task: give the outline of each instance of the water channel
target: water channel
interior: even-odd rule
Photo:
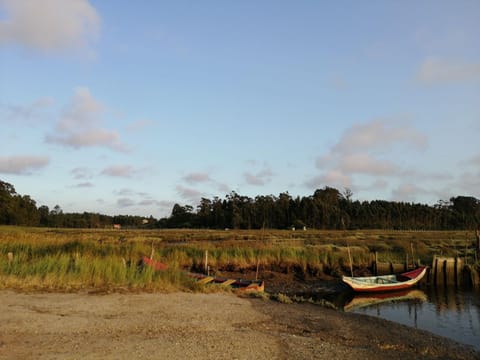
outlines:
[[[345,311],[358,313],[383,318],[395,322],[434,333],[474,347],[478,351],[480,351],[480,290],[462,290],[451,287],[424,287],[424,288],[394,293],[378,294],[369,296],[359,295],[346,299],[339,305]]]

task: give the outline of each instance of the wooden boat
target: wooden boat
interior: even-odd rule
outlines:
[[[349,312],[357,310],[361,308],[367,307],[387,302],[394,302],[413,301],[419,303],[426,302],[428,298],[426,294],[422,290],[416,289],[407,289],[393,292],[379,293],[368,293],[358,294],[353,297],[352,300],[343,306],[343,310],[346,312]]]
[[[216,277],[198,273],[187,272],[186,274],[187,276],[196,280],[201,284],[205,284],[209,283],[216,284],[223,286],[229,286],[233,288],[237,289],[241,291],[254,292],[263,292],[265,285],[263,280],[232,279],[230,278]],[[149,258],[145,256],[139,261],[139,265],[145,265],[150,267],[156,271],[168,270],[168,265],[158,261]]]
[[[263,292],[265,284],[263,280],[233,279],[229,278],[209,276],[204,274],[194,273],[188,273],[186,275],[197,280],[200,284],[205,284],[209,283],[218,284],[222,286],[229,286],[233,288],[237,289],[241,291],[248,291]]]
[[[163,263],[149,258],[149,257],[144,256],[139,260],[138,265],[141,266],[146,265],[150,267],[155,271],[164,270],[168,269],[168,265]]]
[[[347,284],[356,292],[380,292],[401,290],[410,288],[417,284],[425,275],[427,267],[418,267],[420,268],[397,275],[390,275],[366,277],[353,277],[343,276],[342,281]]]

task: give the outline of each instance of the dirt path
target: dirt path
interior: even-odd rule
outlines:
[[[10,291],[0,291],[0,359],[162,359],[362,359],[480,359],[480,354],[439,337],[381,320],[353,314],[345,314],[311,305],[288,305],[256,299],[246,299],[228,294],[116,294],[100,295],[78,294],[21,294]]]

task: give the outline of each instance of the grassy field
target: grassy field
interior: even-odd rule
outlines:
[[[434,255],[466,257],[469,264],[475,261],[472,246],[475,234],[464,231],[441,232],[387,231],[325,231],[309,230],[305,231],[267,230],[248,231],[230,230],[147,230],[73,229],[29,228],[0,226],[0,288],[24,288],[65,291],[84,288],[110,288],[147,291],[180,289],[185,290],[196,290],[199,286],[189,279],[182,270],[202,271],[204,264],[205,252],[208,251],[208,264],[213,272],[254,270],[258,268],[281,272],[301,271],[314,277],[323,274],[338,277],[350,267],[349,251],[355,268],[367,268],[370,264],[376,251],[379,260],[385,262],[399,262],[412,261],[412,252],[415,261],[430,265]],[[148,268],[139,270],[137,263],[142,256],[151,256],[154,249],[154,259],[169,264],[169,271],[155,272]]]

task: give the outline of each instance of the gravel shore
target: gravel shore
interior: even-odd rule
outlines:
[[[392,359],[480,359],[480,354],[472,349],[429,333],[379,319],[356,314],[343,313],[309,304],[285,304],[257,299],[242,298],[232,294],[202,294],[180,293],[158,294],[119,294],[94,295],[86,293],[38,293],[28,294],[0,290],[0,359],[188,359]]]

